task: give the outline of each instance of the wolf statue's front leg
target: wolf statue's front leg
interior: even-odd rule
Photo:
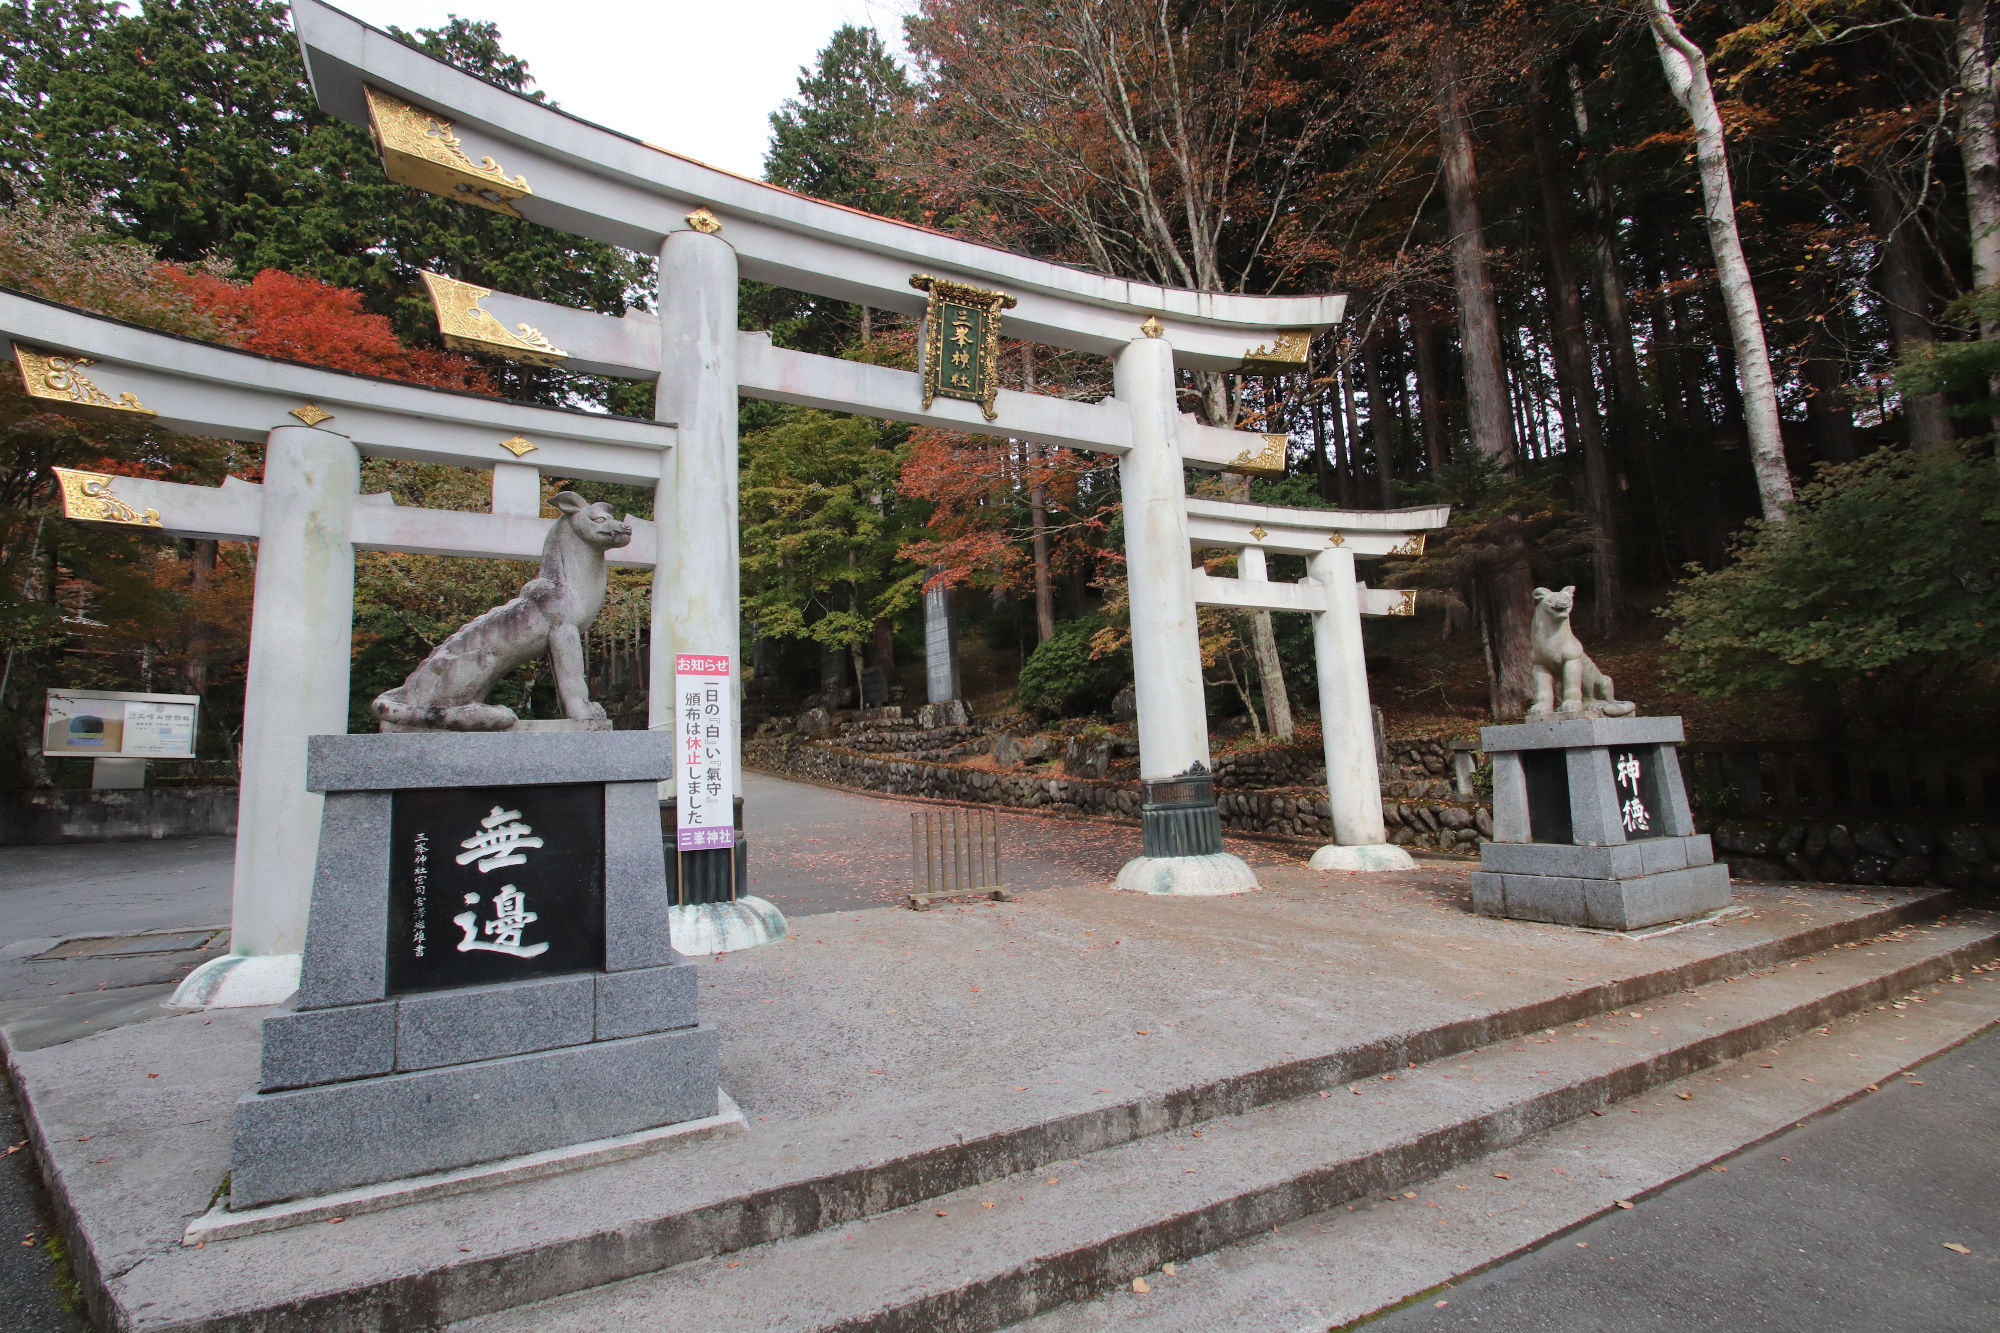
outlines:
[[[1563,663],[1562,708],[1564,712],[1574,712],[1582,710],[1584,663],[1582,656],[1567,658]]]
[[[557,690],[565,717],[575,721],[601,721],[607,717],[602,707],[590,700],[584,672],[584,663],[579,627],[572,625],[556,625],[550,632],[548,644]]]
[[[1550,712],[1554,710],[1556,686],[1556,681],[1553,673],[1538,663],[1531,668],[1534,684],[1534,701],[1531,710],[1539,712]]]

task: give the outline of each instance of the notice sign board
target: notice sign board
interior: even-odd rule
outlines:
[[[602,785],[571,785],[401,790],[393,794],[391,881],[387,982],[388,994],[500,982],[604,968],[604,797]]]
[[[733,797],[736,785],[734,748],[730,743],[730,722],[734,699],[729,656],[677,653],[675,666],[677,851],[734,847]]]
[[[193,759],[199,696],[105,691],[50,689],[46,696],[43,755],[52,757]]]

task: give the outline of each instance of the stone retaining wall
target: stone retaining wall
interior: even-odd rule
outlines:
[[[1915,887],[1925,884],[2000,891],[2000,825],[1902,822],[1752,821],[1722,819],[1710,827],[1717,858],[1729,861],[1733,877],[1751,880],[1798,880]]]
[[[0,798],[0,845],[9,846],[234,835],[239,795],[236,786],[205,787],[117,789],[43,789],[10,793]]]
[[[744,745],[745,766],[778,776],[795,777],[899,795],[1114,817],[1137,822],[1144,798],[1138,781],[1088,780],[1025,771],[997,772],[906,757],[889,757],[788,738],[747,740]],[[1330,815],[1324,789],[1296,788],[1287,790],[1225,791],[1218,794],[1224,826],[1231,831],[1293,837],[1325,843],[1333,838]],[[1470,802],[1402,801],[1388,805],[1391,840],[1402,846],[1474,854],[1482,831],[1490,833],[1490,813]]]

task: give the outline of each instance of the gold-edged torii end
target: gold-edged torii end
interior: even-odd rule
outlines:
[[[91,358],[15,343],[11,344],[26,394],[32,399],[55,406],[73,414],[101,420],[125,420],[158,416],[153,409],[145,407],[132,393],[122,392],[113,398],[82,370],[95,363]]]
[[[163,527],[158,510],[150,508],[138,510],[121,499],[112,490],[114,476],[54,466],[53,471],[59,483],[65,517],[81,521],[159,528]]]
[[[373,86],[364,85],[371,127],[386,175],[393,181],[510,216],[522,217],[512,201],[534,194],[524,175],[509,175],[490,155],[475,162],[464,150],[451,121],[406,102]]]
[[[1256,451],[1244,450],[1233,460],[1222,467],[1222,471],[1262,477],[1281,477],[1285,474],[1289,436],[1283,433],[1268,433],[1260,436],[1263,445]]]
[[[427,271],[420,274],[430,298],[444,344],[456,350],[487,353],[534,365],[555,366],[568,359],[568,353],[552,344],[540,331],[521,321],[512,330],[480,305],[493,290]]]
[[[1244,373],[1275,374],[1297,373],[1305,370],[1309,361],[1312,336],[1311,331],[1282,331],[1275,334],[1271,344],[1262,344],[1245,351],[1240,369]]]

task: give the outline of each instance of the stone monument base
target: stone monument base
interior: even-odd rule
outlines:
[[[1475,911],[1483,915],[1613,930],[1629,930],[1694,917],[1731,905],[1732,898],[1727,865],[1714,862],[1706,834],[1608,846],[1563,846],[1487,843],[1482,850],[1482,871],[1472,875]]]
[[[1141,856],[1128,861],[1120,870],[1115,884],[1118,889],[1158,895],[1217,896],[1251,891],[1260,887],[1254,871],[1240,857],[1224,852],[1206,854],[1162,857]]]
[[[229,1208],[248,1209],[627,1135],[718,1115],[718,1034],[699,1019],[696,969],[672,948],[664,860],[658,832],[657,783],[673,770],[673,738],[661,732],[400,733],[316,736],[309,740],[307,786],[326,795],[298,995],[262,1020],[259,1079],[235,1104]]]
[[[1357,845],[1329,845],[1319,848],[1310,859],[1312,869],[1325,871],[1376,872],[1414,870],[1416,863],[1406,850],[1392,843]]]
[[[269,1090],[274,1052],[284,1044],[271,1030],[287,1020],[339,1014],[339,1010],[276,1014],[267,1022],[264,1059],[267,1083],[236,1103],[229,1206],[244,1208],[531,1153],[717,1114],[718,1040],[713,1026],[702,1024],[509,1056],[283,1090]],[[393,1017],[377,1038],[329,1030],[300,1036],[300,1044],[355,1042],[355,1055],[401,1053]],[[448,997],[465,1002],[464,1014],[517,1015],[538,1006],[466,991]],[[581,1011],[571,1017],[589,1032],[591,977],[582,977]],[[688,1017],[693,1015],[691,967],[648,970],[688,973]],[[550,1028],[561,1025],[562,1016],[549,1012]]]
[[[1572,716],[1482,729],[1482,747],[1492,759],[1494,779],[1494,839],[1481,845],[1482,871],[1473,876],[1474,909],[1482,915],[1614,930],[1630,930],[1699,916],[1731,904],[1728,866],[1715,863],[1709,837],[1695,832],[1675,749],[1684,734],[1679,717]]]

